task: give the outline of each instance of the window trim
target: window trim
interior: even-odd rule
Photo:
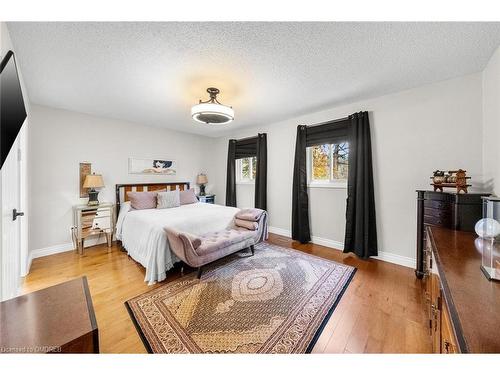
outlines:
[[[307,188],[318,188],[341,189],[347,189],[347,179],[331,179],[331,173],[332,151],[330,146],[330,166],[329,170],[330,176],[330,180],[314,180],[312,177],[313,170],[312,161],[312,146],[306,148],[306,158],[307,180]]]
[[[249,172],[250,176],[253,176],[253,164],[250,160],[254,157],[246,157],[248,158],[244,158],[236,159],[236,184],[243,185],[254,185],[255,183],[255,179],[249,178],[251,179],[243,179],[242,176],[242,160],[245,159],[250,159],[249,166]]]

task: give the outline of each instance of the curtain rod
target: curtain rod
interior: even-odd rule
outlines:
[[[349,118],[348,116],[340,119],[338,119],[332,120],[319,123],[308,125],[305,126],[309,127],[314,127],[324,125],[331,124],[348,120]]]

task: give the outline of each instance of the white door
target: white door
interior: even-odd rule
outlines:
[[[25,167],[26,126],[25,122],[1,169],[1,231],[2,235],[1,248],[1,281],[0,300],[6,300],[17,296],[20,292],[22,278],[27,272],[27,258],[26,223],[27,219],[24,215],[24,210],[26,202],[25,196],[26,190]]]

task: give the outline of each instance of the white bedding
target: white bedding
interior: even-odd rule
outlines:
[[[167,270],[171,269],[178,258],[170,251],[164,227],[168,226],[177,230],[199,235],[210,232],[222,230],[233,224],[234,215],[240,210],[236,208],[204,203],[196,203],[165,209],[130,210],[130,204],[126,201],[121,207],[116,229],[116,238],[120,240],[130,256],[146,268],[145,281],[151,284],[165,279]]]

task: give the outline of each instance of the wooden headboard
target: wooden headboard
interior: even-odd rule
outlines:
[[[136,191],[140,192],[145,191],[154,191],[163,189],[168,191],[173,190],[186,190],[190,188],[190,182],[168,182],[164,183],[142,183],[120,184],[116,184],[116,215],[118,216],[120,208],[120,203],[128,201],[127,192]]]

